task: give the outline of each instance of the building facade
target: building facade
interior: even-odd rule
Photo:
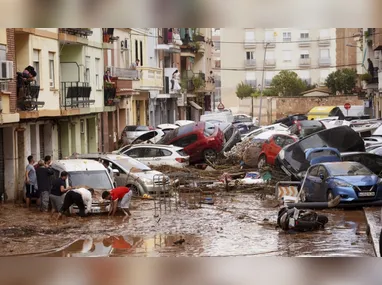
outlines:
[[[262,81],[264,73],[264,88],[269,87],[273,77],[281,70],[291,70],[296,72],[302,80],[309,84],[323,85],[328,75],[336,69],[336,29],[312,29],[310,30],[286,28],[280,29],[267,29],[249,28],[243,29],[225,28],[220,30],[221,82],[221,95],[223,104],[234,112],[238,112],[239,100],[235,93],[237,84],[241,82],[245,82],[258,89],[262,89]],[[256,116],[256,106],[253,114]]]

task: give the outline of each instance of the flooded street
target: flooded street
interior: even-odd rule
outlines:
[[[203,205],[198,209],[190,209],[186,207],[168,209],[166,214],[162,208],[162,213],[155,217],[154,202],[147,200],[132,200],[132,216],[129,220],[121,216],[113,218],[98,215],[83,219],[75,217],[68,217],[58,222],[50,219],[50,215],[41,213],[34,209],[28,211],[20,206],[7,204],[1,206],[0,215],[1,255],[6,256],[27,254],[41,256],[166,256],[320,256],[374,256],[373,245],[369,243],[366,231],[366,221],[362,210],[326,210],[321,212],[330,218],[325,230],[310,233],[288,234],[276,228],[277,210],[274,200],[251,194],[238,194],[222,194],[216,198],[214,205]]]

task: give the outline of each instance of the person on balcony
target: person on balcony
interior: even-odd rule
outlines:
[[[104,82],[106,82],[110,84],[115,84],[115,83],[111,81],[111,79],[110,70],[106,70],[104,77]]]
[[[29,83],[33,81],[35,81],[37,74],[33,66],[27,66],[22,73],[17,72],[17,92],[19,95],[19,90],[24,86],[22,85]]]
[[[133,70],[138,69],[136,68],[140,66],[140,61],[138,58],[135,63],[132,64],[132,69],[135,69]]]
[[[171,87],[171,91],[174,91],[181,90],[181,88],[179,84],[179,74],[178,70],[175,70],[173,74],[172,73],[171,85],[172,83]]]
[[[374,67],[373,63],[369,57],[368,60],[368,70],[369,74],[373,77],[371,78],[374,78]]]
[[[213,71],[210,71],[210,74],[208,78],[208,82],[213,83],[215,82],[214,77]]]

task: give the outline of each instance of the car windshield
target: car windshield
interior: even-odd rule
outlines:
[[[328,167],[329,171],[332,176],[362,176],[373,175],[373,173],[367,168],[361,164],[357,163],[336,163],[334,164],[333,164]]]
[[[174,131],[170,131],[157,142],[157,144],[167,144],[174,139],[179,136],[182,136],[193,131],[194,130],[195,124],[187,124],[189,125],[185,125],[173,130]]]
[[[215,125],[212,124],[208,122],[205,122],[205,127],[204,132],[205,136],[212,136],[215,131],[216,128]]]
[[[149,171],[152,169],[150,168],[144,164],[132,158],[120,158],[122,159],[118,159],[114,160],[115,163],[120,165],[123,168],[128,171],[132,170],[132,169],[136,170],[145,171]]]
[[[107,174],[106,169],[105,170],[83,171],[76,171],[68,172],[69,174],[69,181],[70,185],[75,186],[85,186],[96,189],[101,190],[109,190],[113,188],[113,186]]]

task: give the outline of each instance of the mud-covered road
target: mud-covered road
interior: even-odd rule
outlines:
[[[300,234],[287,234],[275,228],[277,210],[273,199],[262,199],[256,194],[223,194],[215,198],[215,205],[204,205],[199,209],[191,209],[187,207],[173,207],[165,213],[163,208],[159,217],[154,217],[154,202],[146,200],[132,200],[132,217],[124,220],[122,216],[111,218],[104,216],[93,216],[88,218],[68,217],[58,222],[51,219],[49,214],[41,213],[35,209],[27,210],[20,205],[4,204],[0,206],[0,256],[7,256],[25,254],[48,256],[374,256],[373,247],[369,241],[366,232],[366,221],[362,210],[328,210],[321,212],[329,216],[329,222],[325,230],[317,232]],[[185,239],[179,244],[173,243]]]

